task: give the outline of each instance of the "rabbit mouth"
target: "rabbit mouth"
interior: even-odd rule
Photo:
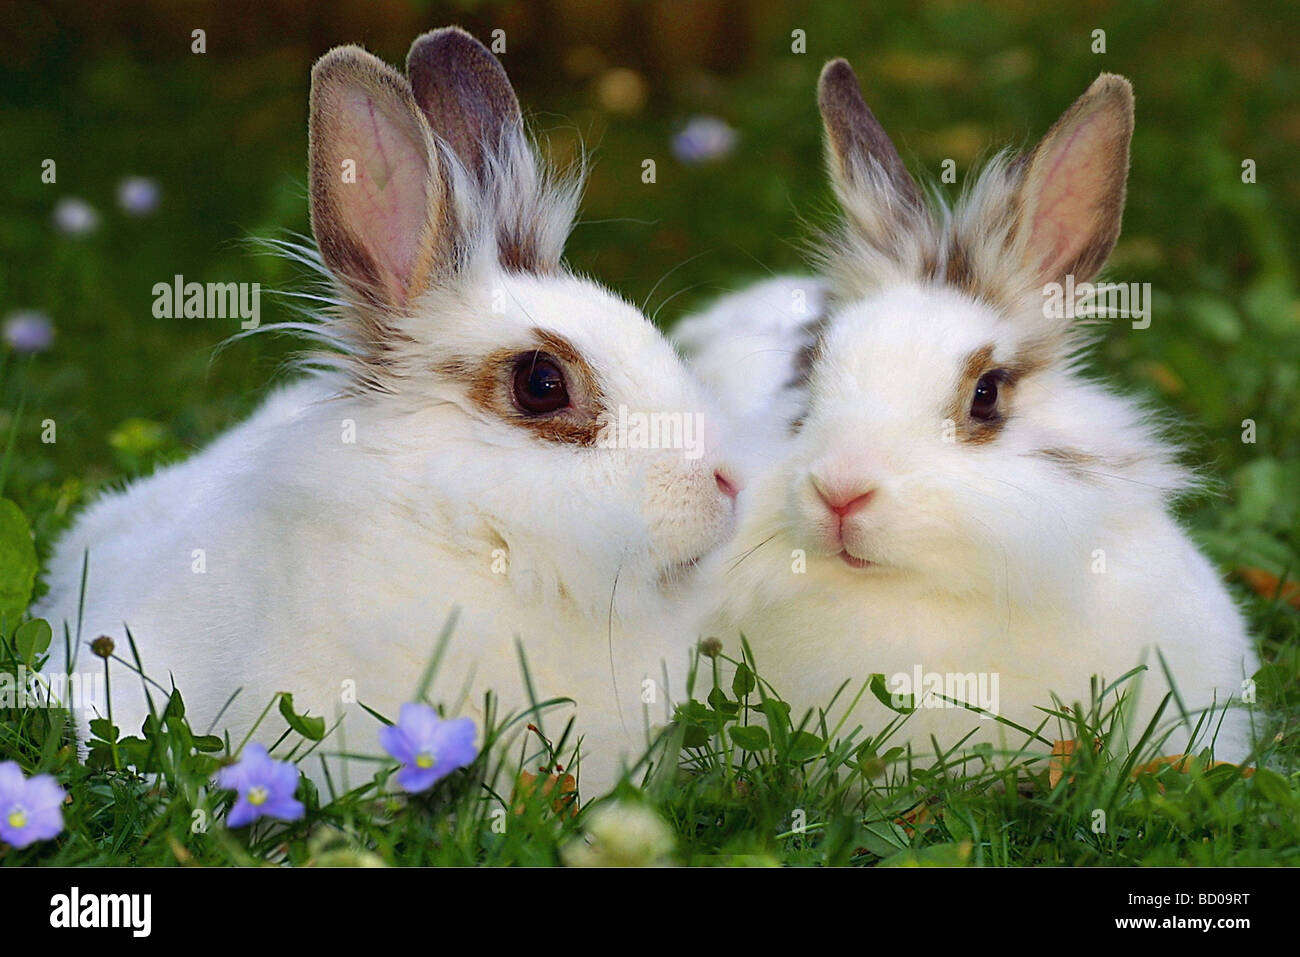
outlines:
[[[863,569],[871,567],[875,564],[868,560],[859,558],[853,555],[846,549],[842,549],[837,556],[848,566],[855,569]]]

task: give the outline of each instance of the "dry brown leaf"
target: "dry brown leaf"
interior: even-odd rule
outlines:
[[[578,809],[578,797],[576,779],[570,774],[559,775],[553,774],[536,775],[525,771],[520,773],[516,786],[513,804],[514,813],[519,814],[525,813],[523,799],[531,795],[540,788],[540,793],[543,798],[556,795],[551,803],[552,810],[557,814],[577,815]]]
[[[1071,762],[1077,747],[1077,740],[1062,741],[1058,740],[1053,743],[1048,774],[1049,786],[1054,788],[1065,775],[1065,769]],[[1142,774],[1156,774],[1165,767],[1173,765],[1179,773],[1187,773],[1194,756],[1186,753],[1159,757],[1132,769],[1131,778],[1135,779]],[[1253,775],[1255,769],[1248,767],[1239,767],[1241,775],[1248,778]],[[1211,769],[1222,766],[1237,767],[1226,761],[1217,761],[1210,764]],[[1099,750],[1100,742],[1096,741],[1093,746]]]
[[[1134,769],[1131,776],[1135,778],[1142,773],[1156,774],[1166,766],[1173,766],[1179,773],[1187,773],[1191,762],[1195,756],[1186,754],[1159,757]],[[1237,766],[1225,761],[1214,761],[1209,768],[1215,768],[1223,766],[1237,767],[1243,777],[1253,776],[1254,768]]]
[[[1053,742],[1048,772],[1049,787],[1054,789],[1064,776],[1065,767],[1071,762],[1077,742],[1073,740],[1058,740]]]
[[[1279,599],[1295,607],[1300,608],[1300,581],[1292,579],[1283,583],[1279,577],[1261,568],[1250,566],[1239,566],[1236,573],[1253,590],[1267,599]]]
[[[1049,787],[1054,788],[1065,775],[1065,770],[1073,761],[1078,742],[1072,739],[1054,741],[1048,768]],[[1101,739],[1093,739],[1093,753],[1099,753],[1101,749]],[[1073,782],[1073,774],[1069,779]]]
[[[895,819],[895,823],[901,826],[909,837],[914,836],[915,831],[931,820],[933,816],[927,805],[921,804]]]
[[[181,843],[175,836],[169,833],[167,836],[167,841],[172,852],[179,864],[190,866],[195,863],[193,856]]]

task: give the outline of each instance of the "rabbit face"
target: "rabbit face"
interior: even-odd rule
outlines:
[[[794,547],[803,548],[811,558],[855,576],[914,575],[945,591],[969,593],[1032,585],[1042,575],[1089,552],[1073,553],[1062,545],[1085,528],[1074,527],[1078,516],[1097,513],[1105,504],[1105,490],[1090,474],[1131,468],[1135,463],[1085,440],[1094,429],[1117,441],[1135,427],[1126,406],[1096,386],[1072,379],[1053,342],[1042,338],[1032,323],[1018,324],[991,307],[950,288],[915,284],[893,287],[840,309],[818,339],[806,383],[806,405],[792,443],[784,508]]]
[[[834,303],[821,321],[810,326],[801,368],[804,409],[797,418],[778,508],[794,545],[837,575],[918,577],[929,589],[961,594],[1014,592],[1023,600],[1052,600],[1041,583],[1078,581],[1101,527],[1120,518],[1137,501],[1156,507],[1185,481],[1139,407],[1082,378],[1075,365],[1081,342],[1071,323],[1044,312],[1045,290],[1068,276],[1084,282],[1098,272],[1118,233],[1132,120],[1132,97],[1124,80],[1103,76],[1069,110],[1030,156],[994,160],[956,208],[932,213],[860,93],[848,64],[837,60],[823,72],[820,100],[828,137],[832,178],[846,218],[824,254]]]
[[[999,541],[980,527],[989,512],[999,513],[1019,497],[1018,456],[1007,456],[1005,445],[1025,443],[1017,434],[1022,424],[1011,411],[1011,396],[1035,361],[990,309],[947,289],[903,285],[863,300],[838,313],[817,346],[819,356],[809,372],[807,408],[794,446],[787,497],[798,547],[861,573],[916,571],[948,578],[956,568],[981,567],[967,552],[997,555]]]
[[[575,548],[598,527],[607,526],[631,572],[639,564],[665,584],[673,584],[732,533],[738,480],[722,457],[716,416],[670,346],[637,310],[592,282],[570,276],[541,277],[497,271],[489,274],[450,311],[434,296],[413,326],[426,328],[425,357],[417,365],[433,372],[403,385],[451,422],[443,427],[464,436],[468,446],[488,447],[501,469],[501,528],[536,528],[539,508],[553,514],[558,506],[526,501],[515,492],[522,483],[571,503],[554,546]]]

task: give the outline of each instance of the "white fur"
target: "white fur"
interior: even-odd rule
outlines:
[[[834,718],[871,673],[997,673],[1003,717],[1036,729],[1056,694],[1067,704],[1089,703],[1091,674],[1113,681],[1138,664],[1148,664],[1134,720],[1139,733],[1168,687],[1154,651],[1161,648],[1189,711],[1240,696],[1243,681],[1257,666],[1239,614],[1216,573],[1167,514],[1164,501],[1179,479],[1133,404],[1064,370],[1021,387],[1016,416],[995,444],[971,447],[943,440],[944,405],[963,355],[990,340],[1006,355],[1015,335],[992,311],[941,288],[902,286],[837,312],[811,385],[811,413],[801,434],[786,441],[786,459],[743,500],[744,516],[725,575],[715,631],[749,639],[760,670],[799,711],[827,705],[843,681],[852,683]],[[874,501],[846,524],[845,544],[855,556],[877,564],[853,569],[838,557],[810,482],[813,475],[870,475],[879,487]],[[896,739],[928,753],[932,733],[947,747],[971,729],[982,739],[1018,748],[1023,736],[960,709],[918,710]],[[1099,463],[1085,479],[1031,453],[1067,442],[1111,463],[1133,459],[1124,471]],[[1216,741],[1220,757],[1242,757],[1249,741],[1247,714],[1234,709]],[[851,719],[875,734],[892,715],[868,693]],[[1070,733],[1053,720],[1043,734],[1050,739]],[[1176,731],[1166,747],[1181,750],[1187,735]]]
[[[522,642],[538,701],[563,695],[576,701],[577,733],[585,736],[579,784],[589,797],[611,786],[623,761],[643,753],[651,726],[666,724],[700,632],[692,566],[731,534],[734,504],[714,479],[720,462],[714,414],[667,342],[639,312],[598,285],[559,270],[541,276],[507,271],[496,263],[495,227],[509,211],[529,210],[544,249],[563,240],[573,192],[548,192],[539,174],[522,175],[518,147],[493,184],[516,198],[488,189],[480,197],[454,157],[444,155],[467,244],[454,275],[435,283],[408,308],[384,316],[394,344],[379,365],[365,357],[368,343],[349,308],[307,332],[344,350],[311,375],[273,394],[255,415],[194,457],[96,501],[58,543],[49,570],[50,592],[34,612],[75,631],[83,554],[90,553],[76,671],[94,673],[101,664],[85,645],[101,633],[113,637],[119,656],[131,661],[125,630],[129,625],[149,677],[182,690],[193,727],[206,731],[232,692],[242,690],[217,724],[237,743],[277,691],[292,692],[297,709],[344,722],[321,750],[376,754],[378,723],[344,693],[392,718],[411,697],[453,607],[461,613],[429,697],[481,722],[484,691],[498,695],[502,714],[528,706],[514,641]],[[550,441],[476,404],[465,381],[439,372],[448,362],[467,367],[501,351],[537,348],[536,328],[565,338],[591,367],[610,408],[703,414],[710,427],[703,456],[692,458],[679,449],[600,448]],[[113,720],[127,733],[137,733],[146,711],[140,680],[114,665]],[[555,739],[575,709],[566,705],[531,719]],[[373,764],[332,769],[354,785],[370,776]],[[272,742],[285,726],[274,710],[257,737]],[[541,751],[534,738],[524,747],[534,771]],[[520,724],[509,754],[520,754]]]
[[[714,629],[738,654],[740,633],[751,643],[759,670],[793,706],[796,716],[827,705],[847,681],[828,723],[833,728],[870,674],[997,674],[1001,716],[1034,730],[1056,702],[1089,704],[1094,674],[1109,683],[1142,664],[1149,670],[1111,694],[1129,693],[1128,742],[1135,742],[1169,688],[1157,654],[1163,655],[1179,694],[1160,721],[1166,754],[1182,750],[1201,711],[1237,698],[1259,663],[1241,617],[1219,576],[1169,514],[1172,500],[1192,483],[1149,412],[1083,375],[1079,357],[1085,344],[1068,322],[1042,318],[1043,278],[1033,272],[1032,238],[1015,232],[1019,168],[1004,154],[993,161],[955,210],[923,211],[901,202],[875,158],[847,157],[855,177],[836,181],[847,222],[827,246],[822,262],[829,302],[824,322],[806,328],[767,293],[810,282],[786,277],[722,300],[678,336],[696,356],[694,368],[736,419],[735,433],[765,443],[745,458],[776,460],[741,497],[742,524],[727,561],[719,562]],[[1009,418],[997,438],[985,443],[956,441],[948,423],[967,357],[991,344],[995,366],[1032,354],[1038,367],[1013,388]],[[891,742],[932,754],[932,734],[947,749],[973,730],[971,741],[1020,748],[1025,736],[962,708],[918,708]],[[1214,743],[1218,758],[1240,760],[1250,751],[1251,714],[1237,706],[1214,715],[1195,745]],[[876,490],[871,501],[843,521],[843,539],[813,486]],[[867,691],[843,728],[875,734],[895,715]],[[944,284],[947,257],[958,246],[983,296]],[[766,386],[795,379],[794,356],[811,333],[822,336],[806,381],[774,391]],[[1041,734],[1048,740],[1073,736],[1073,729],[1052,718]],[[1096,188],[1087,173],[1100,150],[1082,158],[1079,190]],[[768,432],[752,428],[767,406]],[[854,568],[840,552],[869,565]]]
[[[481,718],[482,691],[494,690],[508,709],[525,706],[513,639],[521,637],[539,697],[573,696],[587,741],[583,780],[594,789],[611,783],[620,756],[644,744],[645,719],[664,723],[698,633],[688,584],[660,586],[666,568],[708,552],[729,533],[731,505],[713,483],[717,450],[694,462],[677,451],[557,448],[480,412],[453,386],[429,376],[392,395],[346,395],[343,381],[321,373],[274,394],[257,414],[199,455],[97,501],[59,543],[49,569],[50,593],[35,613],[75,628],[82,555],[90,551],[82,641],[108,633],[129,662],[124,622],[136,639],[148,675],[166,685],[170,675],[186,697],[192,723],[202,730],[237,687],[244,689],[221,721],[238,739],[276,691],[293,691],[298,708],[331,717],[346,711],[345,741],[350,750],[374,750],[376,722],[357,708],[340,704],[344,681],[354,681],[360,701],[390,716],[411,696],[451,607],[463,610],[431,697],[453,706],[467,685],[462,712]],[[587,281],[499,276],[513,303],[503,316],[483,309],[435,318],[431,303],[425,348],[473,351],[528,344],[518,331],[535,323],[570,338],[600,373],[610,398],[640,409],[704,409],[670,348],[637,312]],[[144,716],[140,683],[119,667],[112,687],[118,726],[136,732]],[[642,706],[642,682],[651,677],[657,685],[653,706]],[[560,709],[544,721],[553,736],[571,709]],[[497,548],[508,554],[508,574],[492,572]],[[83,671],[99,665],[83,646],[76,667]],[[206,573],[192,572],[195,549],[203,549]],[[347,422],[355,423],[356,444],[341,441]],[[274,716],[262,737],[273,738],[281,724]]]
[[[703,312],[683,319],[671,329],[670,339],[689,360],[692,373],[718,402],[733,437],[733,455],[743,456],[741,469],[751,480],[780,461],[780,448],[788,432],[788,423],[799,413],[803,400],[794,383],[794,361],[806,337],[806,327],[825,311],[826,282],[814,277],[783,276],[765,280],[734,294],[725,296]]]

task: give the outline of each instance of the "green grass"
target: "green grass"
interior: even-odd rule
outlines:
[[[964,749],[956,741],[921,754],[890,744],[907,720],[905,711],[869,734],[844,722],[849,697],[873,692],[847,687],[824,711],[794,716],[745,651],[743,663],[702,651],[692,680],[697,692],[611,795],[571,795],[515,785],[522,770],[545,778],[575,766],[571,726],[550,740],[535,729],[554,701],[501,717],[489,696],[483,750],[475,763],[420,795],[405,795],[390,784],[395,763],[353,759],[349,779],[365,781],[343,792],[328,774],[323,793],[304,775],[297,790],[308,811],[298,823],[261,822],[232,832],[221,822],[232,795],[213,786],[212,777],[244,744],[190,728],[180,691],[155,695],[156,711],[137,735],[96,721],[85,762],[69,739],[69,715],[60,709],[10,709],[0,715],[0,748],[29,771],[53,773],[71,794],[61,838],[22,850],[0,849],[5,864],[112,865],[388,864],[393,865],[551,865],[573,860],[590,827],[597,847],[627,863],[674,862],[696,865],[1252,865],[1300,863],[1300,784],[1294,733],[1278,735],[1281,712],[1295,707],[1295,689],[1262,685],[1256,716],[1264,733],[1253,774],[1211,762],[1205,751],[1181,765],[1144,766],[1169,750],[1149,726],[1130,749],[1117,744],[1125,680],[1101,690],[1084,707],[1044,709],[1041,726],[1026,730],[1023,750]],[[272,754],[305,770],[333,745],[325,722],[295,714],[291,700],[268,701],[260,727],[280,733]],[[1055,773],[1043,746],[1066,739],[1096,742],[1095,750],[1080,748]],[[662,832],[652,841],[624,821],[629,804],[652,811]],[[41,662],[41,653],[3,645],[0,671]],[[104,661],[116,680],[136,680],[133,650]],[[728,687],[717,681],[720,659],[737,671]],[[1197,740],[1212,739],[1209,721]],[[526,726],[520,746],[510,735]]]
[[[118,5],[155,28],[129,38],[103,8],[9,25],[15,55],[0,59],[1,147],[5,215],[0,217],[0,311],[42,309],[58,330],[54,349],[31,358],[0,351],[1,493],[16,505],[0,507],[0,672],[30,659],[38,628],[13,635],[54,538],[97,491],[192,453],[254,408],[294,345],[259,335],[214,352],[236,326],[151,317],[150,288],[180,272],[190,281],[261,282],[265,291],[300,289],[300,278],[283,259],[249,254],[247,238],[306,230],[305,123],[309,63],[330,44],[359,40],[396,63],[417,31],[459,21],[481,36],[507,22],[512,42],[506,63],[525,103],[563,156],[582,137],[596,161],[569,260],[654,312],[660,324],[753,277],[802,267],[801,244],[831,214],[812,90],[823,59],[842,54],[855,64],[870,102],[915,172],[934,178],[950,157],[963,179],[988,147],[1035,140],[1102,69],[1131,78],[1138,106],[1128,207],[1110,275],[1155,287],[1150,329],[1107,328],[1094,356],[1097,371],[1181,421],[1189,460],[1213,481],[1210,492],[1183,503],[1179,516],[1230,580],[1262,651],[1259,709],[1269,731],[1253,777],[1198,766],[1130,777],[1151,756],[1085,750],[1053,788],[1045,759],[1027,754],[959,765],[950,754],[893,754],[881,728],[835,730],[845,702],[771,734],[771,748],[739,752],[731,728],[751,720],[763,696],[721,687],[709,702],[709,666],[680,729],[645,762],[655,770],[645,788],[624,785],[620,798],[650,805],[671,829],[674,860],[699,863],[1294,864],[1300,841],[1300,613],[1288,585],[1300,572],[1300,182],[1293,159],[1300,150],[1300,67],[1292,50],[1300,14],[1291,2],[1185,3],[1175,15],[1156,0],[1068,7],[964,2],[825,4],[792,15],[779,0],[757,0],[720,19],[696,4],[670,30],[646,12],[655,6],[609,0],[610,17],[584,19],[542,2],[391,3],[332,18],[314,7],[288,36],[270,3],[248,8],[240,37],[214,28],[206,58],[178,46],[198,14],[144,1]],[[281,832],[230,833],[219,823],[225,797],[206,786],[226,747],[188,729],[176,704],[140,745],[104,742],[92,764],[77,760],[62,713],[41,709],[0,713],[0,758],[55,775],[72,795],[63,838],[21,851],[0,848],[3,863],[327,862],[370,853],[388,863],[553,863],[601,809],[557,814],[539,793],[513,814],[510,772],[482,762],[413,800],[383,795],[388,768],[361,793],[306,795],[309,817]],[[695,113],[718,114],[740,132],[738,151],[716,164],[688,168],[672,159],[668,137]],[[645,103],[626,113],[607,109],[598,95],[600,61],[634,69],[646,85]],[[157,178],[164,201],[154,217],[135,221],[112,208],[115,183],[129,173]],[[101,229],[83,240],[57,235],[49,224],[55,200],[80,195],[101,210]],[[286,300],[264,296],[263,322],[291,319]],[[1074,736],[1109,740],[1100,713]],[[931,811],[910,833],[896,822],[923,804]],[[790,53],[791,29],[807,31],[808,54]],[[43,158],[58,160],[57,184],[39,181]],[[539,739],[527,768],[555,764]],[[642,159],[657,159],[657,183],[640,182]],[[1107,53],[1091,52],[1091,30],[1107,30]],[[1242,182],[1242,160],[1255,160],[1257,182]],[[308,750],[295,732],[277,753]],[[41,441],[46,419],[57,422],[57,443]],[[148,775],[120,766],[134,756],[149,765]],[[1096,810],[1106,811],[1105,832],[1091,830]],[[119,648],[123,681],[132,658]],[[272,701],[267,722],[286,720]]]

